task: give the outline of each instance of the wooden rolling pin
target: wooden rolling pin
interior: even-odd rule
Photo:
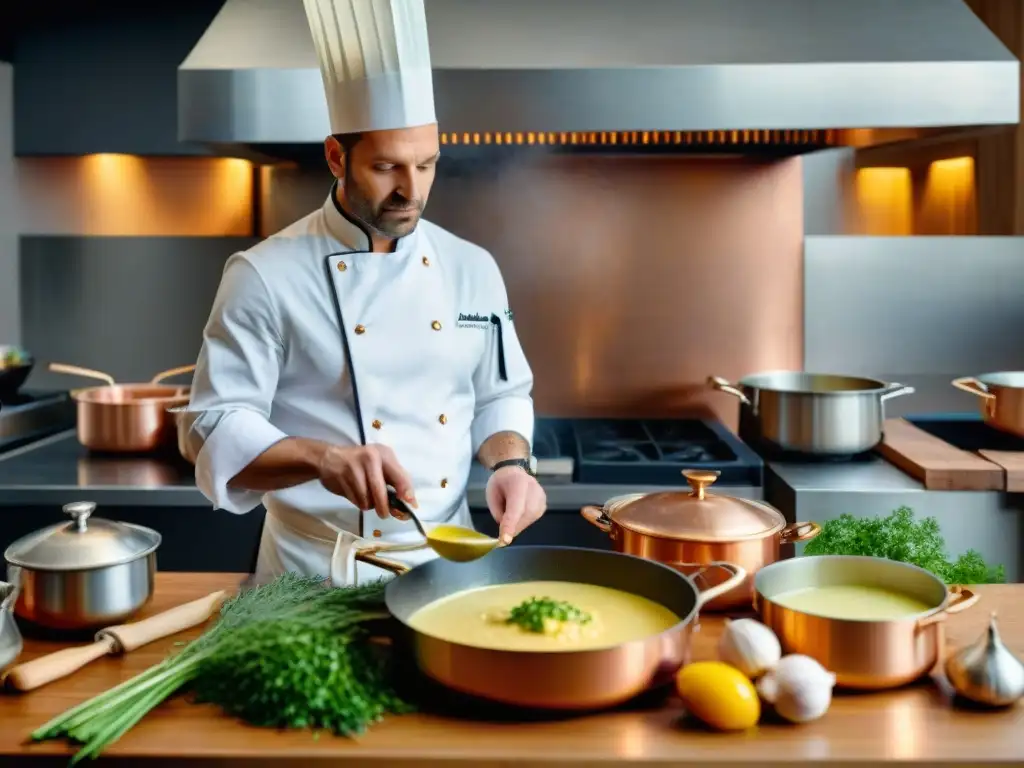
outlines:
[[[87,664],[105,655],[129,652],[156,640],[172,635],[205,622],[221,607],[227,596],[226,591],[219,591],[140,621],[102,629],[97,633],[95,642],[89,645],[71,648],[43,656],[16,666],[8,672],[5,681],[10,688],[21,691],[30,691],[75,672]]]

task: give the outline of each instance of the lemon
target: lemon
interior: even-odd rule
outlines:
[[[760,701],[755,688],[749,678],[737,669],[717,660],[693,663],[681,669],[676,678],[677,690],[685,706],[690,713],[708,725],[719,730],[732,731],[744,730],[757,724],[760,716]]]

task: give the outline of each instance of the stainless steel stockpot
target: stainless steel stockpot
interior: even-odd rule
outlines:
[[[41,627],[60,630],[78,630],[100,628],[120,623],[138,612],[152,598],[156,568],[156,550],[162,541],[159,533],[143,526],[90,517],[97,506],[92,502],[75,502],[63,506],[64,512],[72,517],[72,521],[54,525],[28,535],[12,543],[4,553],[8,568],[8,580],[19,587],[14,611],[17,616]]]
[[[915,392],[911,386],[852,376],[788,371],[777,371],[748,376],[733,384],[719,377],[709,377],[708,385],[740,399],[740,438],[755,442],[766,442],[785,451],[809,454],[843,456],[861,453],[872,449],[881,442],[884,417],[884,401]]]

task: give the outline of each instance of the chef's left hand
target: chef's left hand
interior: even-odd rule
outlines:
[[[499,525],[499,537],[503,545],[510,544],[514,537],[541,517],[546,509],[546,495],[538,480],[519,467],[510,466],[498,469],[489,478],[486,488],[486,500],[492,516]]]

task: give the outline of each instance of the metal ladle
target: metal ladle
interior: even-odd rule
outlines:
[[[499,540],[466,527],[446,524],[434,526],[428,530],[410,506],[398,496],[394,488],[388,487],[388,497],[390,507],[411,519],[419,532],[426,540],[428,545],[442,558],[454,562],[468,562],[476,560],[491,552],[501,544]]]

